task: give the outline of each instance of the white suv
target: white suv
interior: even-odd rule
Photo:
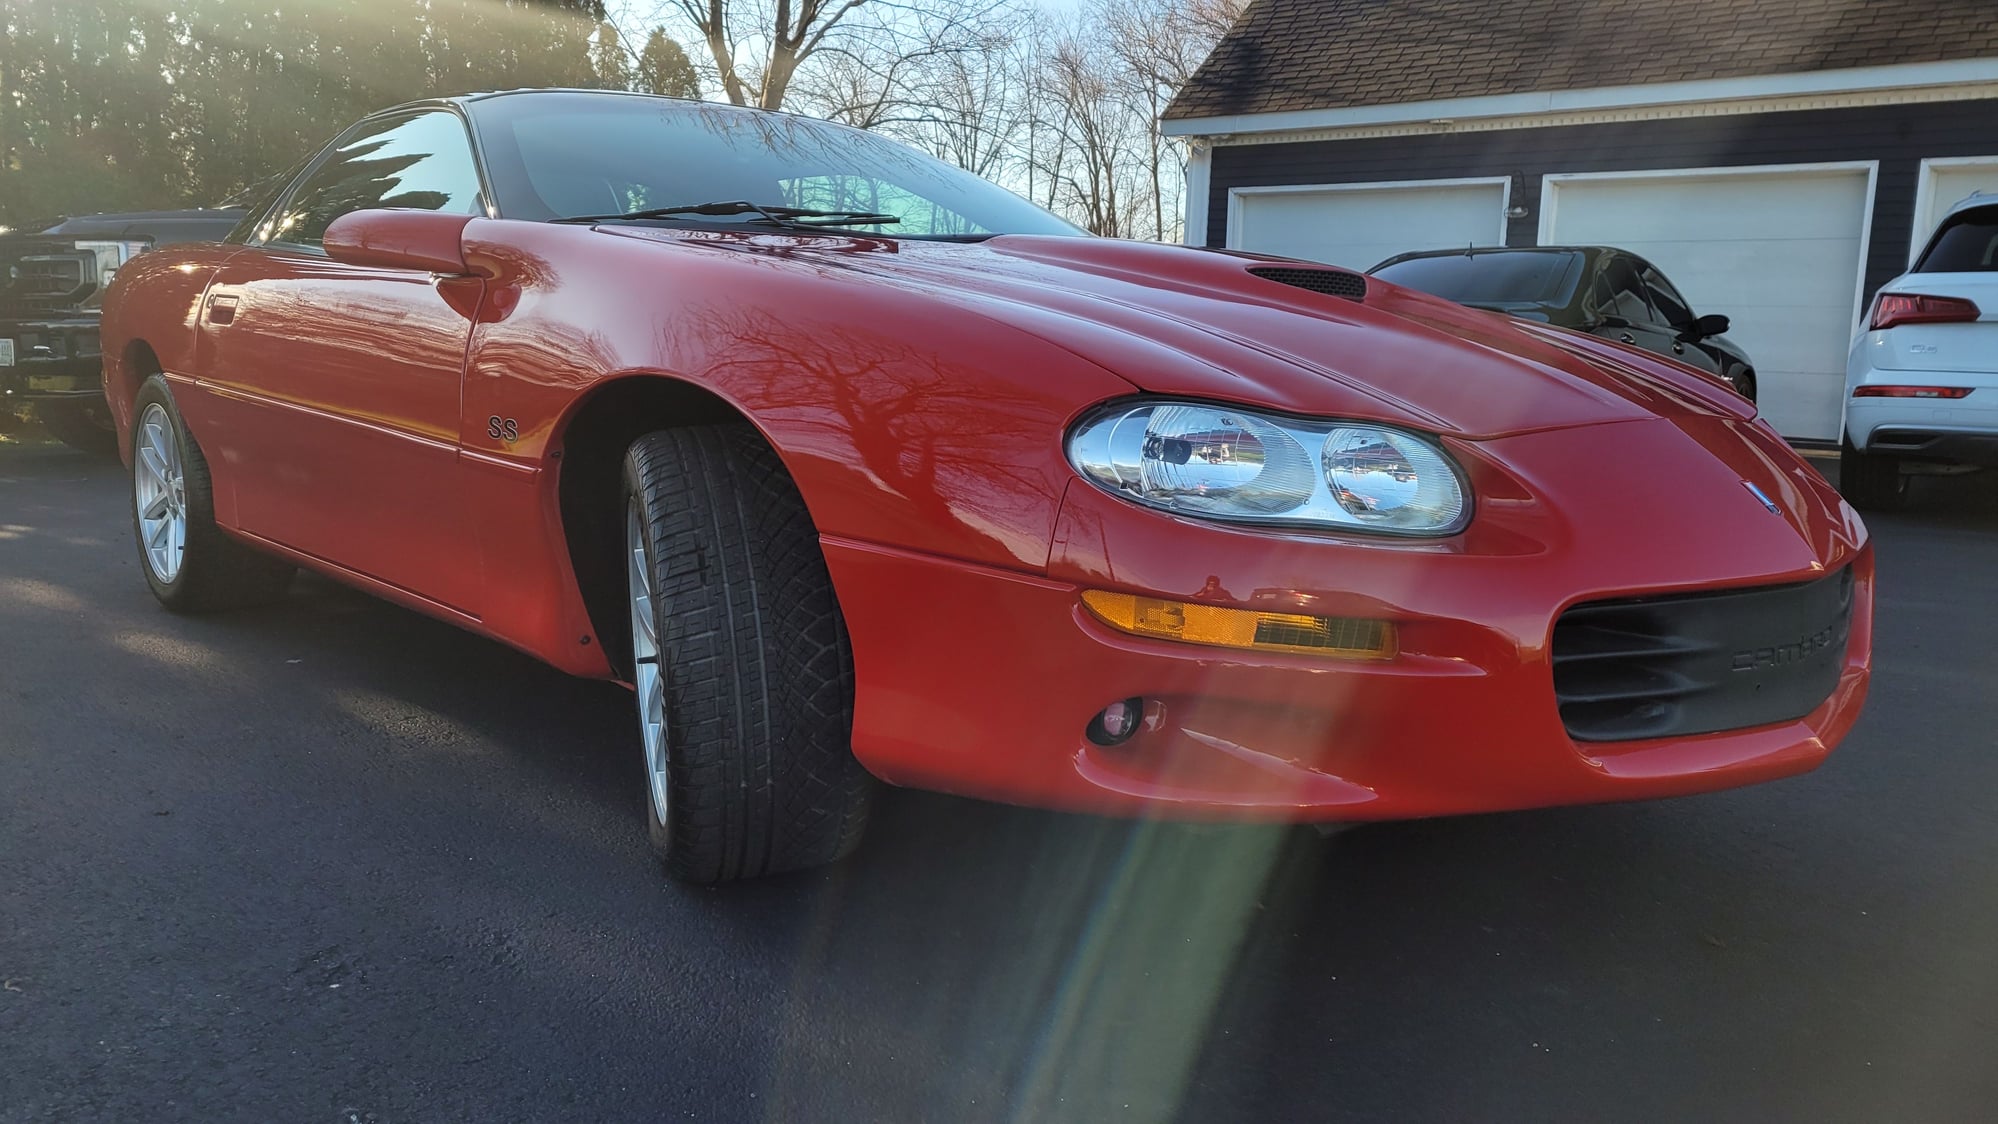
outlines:
[[[1881,509],[1897,507],[1904,501],[1910,472],[1944,473],[1998,466],[1998,194],[1977,193],[1950,208],[1909,272],[1882,286],[1869,312],[1867,329],[1856,338],[1848,361],[1840,487],[1854,507]]]

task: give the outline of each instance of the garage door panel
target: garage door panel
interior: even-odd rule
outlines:
[[[1865,169],[1781,170],[1734,173],[1621,177],[1549,177],[1543,204],[1549,212],[1542,240],[1550,243],[1617,246],[1657,264],[1697,312],[1726,314],[1733,323],[1728,337],[1745,349],[1756,367],[1761,408],[1780,432],[1792,437],[1831,438],[1838,432],[1845,359],[1852,332],[1867,216],[1869,175]]]
[[[1727,336],[1749,353],[1758,371],[1780,369],[1837,373],[1841,381],[1848,348],[1850,317],[1844,313],[1744,304],[1734,311],[1716,308],[1736,323]]]
[[[1502,183],[1349,187],[1264,193],[1244,192],[1237,197],[1236,221],[1229,244],[1234,248],[1313,260],[1364,270],[1391,256],[1414,250],[1501,244],[1504,198]]]
[[[1653,228],[1681,240],[1709,242],[1764,238],[1777,229],[1787,238],[1852,238],[1856,231],[1846,224],[1850,215],[1864,208],[1868,180],[1863,172],[1791,174],[1733,174],[1708,177],[1680,176],[1614,181],[1572,181],[1561,185],[1556,220],[1565,230],[1621,229],[1634,209],[1648,212]]]
[[[1840,430],[1843,387],[1843,376],[1827,376],[1821,372],[1767,371],[1757,370],[1759,410],[1779,433],[1792,436],[1835,437]]]
[[[1856,240],[1849,238],[1841,241],[1756,240],[1739,242],[1690,244],[1681,242],[1630,241],[1615,243],[1657,265],[1697,312],[1734,314],[1733,309],[1749,305],[1796,309],[1823,308],[1829,292],[1824,284],[1768,284],[1771,262],[1781,262],[1788,273],[1819,279],[1827,275],[1846,279],[1848,284],[1838,295],[1845,318],[1849,322],[1860,255]]]

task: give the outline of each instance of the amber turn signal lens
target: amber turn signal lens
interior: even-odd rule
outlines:
[[[1229,648],[1300,653],[1351,659],[1390,659],[1396,652],[1396,637],[1392,622],[1241,610],[1089,589],[1082,594],[1083,603],[1106,625],[1135,635]]]

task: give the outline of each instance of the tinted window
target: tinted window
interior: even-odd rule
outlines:
[[[1970,272],[1998,272],[1998,207],[1980,208],[1963,211],[1948,219],[1913,270],[1918,273]]]
[[[1415,258],[1378,267],[1373,274],[1386,280],[1461,303],[1498,304],[1567,304],[1579,271],[1579,255],[1570,253],[1514,252]]]
[[[1608,259],[1599,272],[1591,290],[1590,311],[1598,315],[1619,317],[1632,323],[1657,323],[1637,272],[1628,259],[1618,257]]]
[[[1016,233],[1079,234],[1076,228],[996,185],[886,138],[809,119],[722,106],[613,94],[549,93],[502,96],[474,102],[471,111],[493,179],[499,212],[509,218],[539,220],[724,201],[893,214],[900,222],[862,229],[915,237]],[[751,222],[753,216],[688,218],[704,224]]]
[[[1678,326],[1690,324],[1695,318],[1688,304],[1655,268],[1647,265],[1640,271],[1640,277],[1645,286],[1652,305],[1663,322],[1669,325]]]
[[[269,241],[318,246],[327,227],[341,215],[368,207],[409,208],[468,214],[480,213],[479,183],[466,132],[456,116],[446,111],[368,122],[343,138],[272,220],[264,237]]]

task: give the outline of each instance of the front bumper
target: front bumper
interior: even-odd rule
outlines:
[[[1298,821],[1366,821],[1657,797],[1722,789],[1803,772],[1817,765],[1853,724],[1869,678],[1873,560],[1862,529],[1821,482],[1763,483],[1791,504],[1806,533],[1754,503],[1715,512],[1712,492],[1641,481],[1646,444],[1673,444],[1656,426],[1614,426],[1627,460],[1586,479],[1511,481],[1485,463],[1468,465],[1484,507],[1472,530],[1448,543],[1373,543],[1249,532],[1164,518],[1075,483],[1068,492],[1046,576],[1030,576],[863,543],[828,539],[825,550],[851,631],[858,685],[853,750],[870,771],[892,783],[1024,804],[1101,813]],[[1575,602],[1658,592],[1807,580],[1852,565],[1856,599],[1836,687],[1811,713],[1793,721],[1682,738],[1579,743],[1567,734],[1556,701],[1549,645],[1555,620]],[[1125,635],[1100,623],[1079,603],[1082,588],[1122,589],[1205,603],[1395,621],[1401,654],[1377,663],[1201,647]],[[1084,729],[1107,704],[1130,697],[1146,699],[1145,723],[1130,741],[1108,749],[1088,741]],[[1499,441],[1554,467],[1601,439],[1570,430]],[[1561,493],[1605,486],[1652,488],[1577,525],[1564,514]],[[1680,515],[1700,517],[1707,530],[1690,539]]]
[[[13,400],[103,397],[102,357],[99,340],[99,321],[94,317],[45,319],[0,319],[0,339],[12,341],[12,364],[0,364],[0,397]]]

